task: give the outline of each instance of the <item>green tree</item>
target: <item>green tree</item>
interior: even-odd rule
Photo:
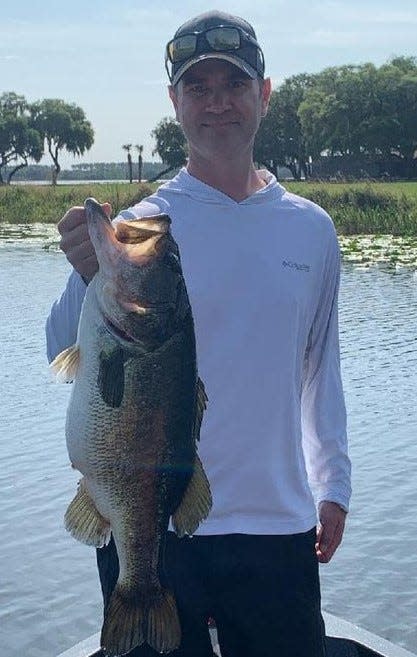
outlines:
[[[378,69],[378,98],[385,130],[379,134],[383,137],[382,145],[384,152],[388,152],[392,157],[404,159],[411,174],[411,164],[417,149],[417,63],[415,58],[402,58],[397,57]]]
[[[325,68],[321,73],[315,76],[314,83],[307,92],[299,108],[298,113],[309,154],[316,157],[323,151],[327,151],[331,155],[356,155],[364,150],[362,125],[369,113],[368,92],[366,88],[368,73],[372,72],[372,68],[361,73],[361,67],[349,66]]]
[[[372,160],[400,158],[405,161],[411,174],[412,162],[417,146],[417,67],[415,58],[398,57],[378,68],[369,63],[358,66],[329,67],[314,77],[314,83],[307,91],[298,111],[305,142],[310,155],[317,157],[325,150],[329,156],[342,156],[354,158],[364,157]]]
[[[156,141],[156,145],[152,155],[158,154],[163,163],[168,166],[154,178],[151,179],[147,182],[152,182],[163,175],[185,164],[187,160],[187,148],[185,136],[178,122],[174,119],[169,117],[164,117],[157,125],[151,133],[151,135]]]
[[[313,77],[304,73],[286,79],[278,89],[273,91],[267,116],[263,119],[255,141],[254,157],[256,161],[264,165],[276,175],[279,166],[287,166],[291,171],[295,179],[299,179],[303,175],[307,177],[308,171],[306,160],[305,142],[298,114],[298,110],[307,90],[312,85]]]
[[[280,106],[278,92],[274,90],[271,95],[268,112],[262,121],[255,139],[254,150],[254,158],[257,163],[264,166],[276,176],[278,172],[278,166],[285,166],[285,152],[283,128],[280,118]]]
[[[131,151],[132,144],[125,144],[121,147],[127,152],[128,172],[129,182],[132,183],[133,179],[132,156],[131,158],[131,156],[130,149]]]
[[[9,183],[17,171],[28,166],[29,159],[39,162],[43,153],[41,136],[34,127],[30,111],[30,106],[24,97],[13,92],[5,92],[0,97],[0,184]],[[7,166],[8,174],[5,182],[2,169]]]
[[[86,118],[84,111],[78,106],[59,99],[46,99],[36,102],[32,107],[34,122],[35,126],[44,140],[54,165],[52,183],[56,184],[61,168],[59,162],[60,151],[65,150],[74,155],[81,155],[90,149],[94,141],[94,132],[91,124]]]
[[[142,152],[143,154],[143,145],[140,145],[136,144],[135,147],[137,149],[138,153],[138,180],[139,184],[142,180],[143,162]]]

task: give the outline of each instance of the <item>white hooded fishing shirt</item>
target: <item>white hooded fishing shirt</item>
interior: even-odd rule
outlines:
[[[172,221],[172,233],[179,246],[183,271],[194,316],[199,374],[204,383],[209,401],[203,420],[198,450],[210,483],[213,499],[212,511],[196,533],[205,535],[235,533],[262,534],[287,534],[307,531],[316,524],[315,501],[331,500],[348,509],[350,494],[350,463],[347,452],[345,406],[340,373],[337,305],[340,265],[338,242],[331,219],[321,208],[309,201],[286,191],[270,173],[262,171],[266,186],[239,203],[182,170],[176,177],[162,186],[156,193],[120,214],[116,220],[129,220],[161,213],[167,213]],[[73,271],[62,297],[53,304],[47,323],[48,358],[52,359],[61,350],[75,342],[79,314],[86,286],[78,274]]]

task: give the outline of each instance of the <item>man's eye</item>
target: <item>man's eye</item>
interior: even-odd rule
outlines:
[[[192,94],[197,95],[203,95],[206,91],[206,87],[200,84],[196,84],[191,86],[190,86],[189,90]]]
[[[239,79],[235,79],[237,80],[233,80],[230,82],[230,86],[235,89],[242,88],[246,86],[246,84],[245,80]]]

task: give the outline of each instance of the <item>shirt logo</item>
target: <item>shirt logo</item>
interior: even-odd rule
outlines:
[[[297,263],[292,261],[283,260],[282,264],[283,266],[284,267],[294,269],[298,271],[310,272],[311,267],[309,266],[311,265]]]

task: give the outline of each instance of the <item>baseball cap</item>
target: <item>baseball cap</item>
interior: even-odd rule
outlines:
[[[173,38],[166,46],[165,64],[171,84],[175,85],[186,71],[196,63],[210,58],[221,59],[231,63],[239,68],[252,78],[259,77],[263,78],[265,69],[263,53],[257,41],[254,29],[246,20],[230,14],[214,10],[199,15],[189,20],[178,28]]]

